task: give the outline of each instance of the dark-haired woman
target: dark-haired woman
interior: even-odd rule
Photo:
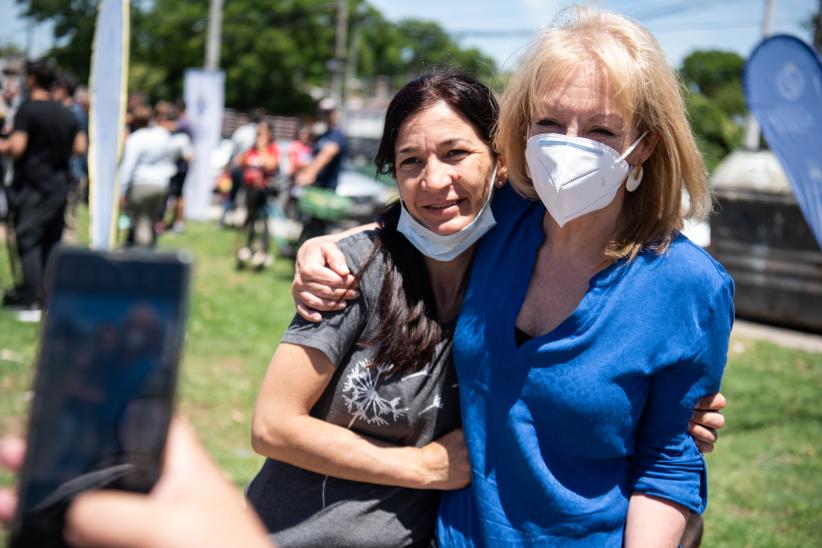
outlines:
[[[280,546],[403,546],[428,543],[433,536],[439,490],[461,488],[469,482],[470,470],[459,420],[458,388],[451,360],[451,333],[458,313],[473,245],[494,223],[488,203],[493,183],[502,176],[489,141],[498,106],[488,88],[468,77],[442,71],[414,80],[397,94],[386,115],[385,134],[377,161],[379,168],[396,175],[402,202],[389,210],[377,230],[360,233],[340,241],[340,247],[359,280],[360,297],[342,311],[329,313],[317,325],[295,317],[276,351],[262,385],[255,409],[252,438],[255,451],[269,458],[248,488],[249,499]],[[437,259],[425,257],[414,247],[429,245]]]

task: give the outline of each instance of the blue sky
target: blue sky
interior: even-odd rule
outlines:
[[[608,9],[634,17],[647,27],[659,40],[671,64],[677,66],[694,49],[723,49],[737,52],[746,58],[761,37],[766,1],[761,0],[607,0],[597,3]],[[394,20],[404,17],[434,19],[458,38],[461,44],[477,47],[493,56],[500,68],[512,68],[527,42],[540,27],[548,25],[561,9],[575,3],[570,1],[547,0],[370,0],[387,18]],[[808,19],[818,5],[818,0],[773,0],[773,31],[793,34],[810,41],[810,32],[800,26]]]
[[[686,55],[695,49],[726,49],[747,56],[761,37],[765,0],[606,0],[598,3],[607,8],[636,18],[655,34],[673,65],[677,66]],[[549,24],[558,11],[574,2],[555,0],[370,0],[388,19],[395,20],[406,16],[435,20],[456,37],[461,44],[478,47],[493,57],[500,68],[512,68],[527,42],[540,27]],[[773,31],[795,34],[806,40],[810,40],[810,32],[800,26],[818,6],[818,0],[774,0]],[[20,10],[14,0],[0,0],[0,43],[14,42],[22,46],[26,39],[25,25],[16,15]],[[35,28],[33,35],[33,51],[36,56],[51,45],[50,27],[45,24]]]

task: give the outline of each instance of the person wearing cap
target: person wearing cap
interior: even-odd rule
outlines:
[[[335,101],[330,98],[326,98],[319,102],[319,116],[321,124],[325,124],[324,130],[315,141],[312,150],[314,158],[312,162],[298,173],[295,178],[295,184],[299,187],[311,185],[332,190],[336,188],[342,167],[342,163],[347,151],[347,139],[343,133],[338,127],[338,113]]]

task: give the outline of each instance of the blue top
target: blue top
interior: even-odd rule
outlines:
[[[312,153],[316,157],[325,145],[333,143],[339,145],[339,152],[332,160],[321,169],[316,178],[314,186],[334,190],[337,186],[340,173],[342,169],[342,162],[347,153],[347,139],[343,133],[338,128],[331,128],[317,139],[312,148]]]
[[[704,460],[687,432],[687,424],[697,398],[718,390],[726,358],[733,315],[733,281],[716,261],[682,235],[677,237],[665,254],[641,253],[633,262],[619,261],[595,275],[577,309],[554,330],[516,347],[513,329],[529,285],[538,250],[544,239],[542,204],[525,201],[507,190],[495,199],[494,210],[498,223],[479,246],[454,339],[454,355],[459,381],[463,422],[472,466],[472,483],[467,489],[443,493],[437,533],[442,546],[560,545],[565,546],[621,546],[629,497],[634,491],[668,499],[700,514],[705,509],[707,492]]]

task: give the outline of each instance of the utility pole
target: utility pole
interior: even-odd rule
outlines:
[[[33,40],[34,32],[34,24],[32,21],[28,21],[26,28],[25,51],[25,60],[28,61],[32,59]]]
[[[749,113],[747,119],[744,142],[745,149],[752,151],[758,150],[760,141],[760,127],[753,115]],[[773,5],[773,0],[766,0],[762,31],[763,39],[769,37],[772,33]]]
[[[208,70],[217,70],[219,66],[221,42],[221,35],[223,0],[210,0],[209,15],[205,55],[205,68]]]
[[[341,108],[343,82],[345,69],[348,21],[348,4],[347,0],[337,0],[337,12],[335,42],[334,60],[332,67],[331,93],[334,100]]]
[[[343,104],[345,104],[345,100],[350,94],[353,82],[356,78],[357,70],[357,53],[359,48],[360,32],[360,27],[362,23],[359,21],[352,25],[352,31],[348,49],[348,58],[345,67],[344,85]]]

